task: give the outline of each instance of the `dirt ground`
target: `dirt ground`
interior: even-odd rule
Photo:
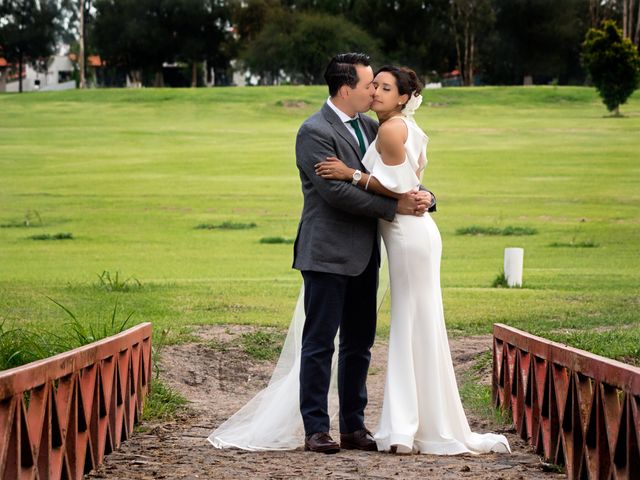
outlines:
[[[161,363],[163,380],[190,400],[189,412],[170,422],[147,424],[117,451],[108,456],[103,464],[86,478],[131,479],[292,479],[297,478],[320,479],[415,479],[419,478],[504,480],[511,479],[548,479],[565,478],[560,474],[544,471],[542,461],[512,431],[493,425],[488,421],[468,415],[472,430],[480,432],[491,431],[506,434],[513,450],[512,454],[461,455],[455,456],[413,455],[406,456],[372,452],[342,451],[335,455],[318,454],[299,450],[284,452],[246,452],[233,449],[219,450],[212,447],[206,439],[211,432],[245,403],[268,382],[274,362],[254,360],[242,351],[237,341],[240,335],[256,330],[248,326],[214,326],[198,328],[202,342],[165,347]],[[378,340],[372,353],[372,363],[368,382],[369,402],[367,417],[370,428],[374,428],[380,411],[384,385],[387,344]],[[461,375],[472,366],[477,355],[491,348],[490,335],[451,339],[451,349],[457,375]],[[490,382],[487,374],[482,382]]]

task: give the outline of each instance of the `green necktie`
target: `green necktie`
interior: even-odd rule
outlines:
[[[360,150],[362,155],[364,155],[366,150],[365,142],[360,128],[357,119],[352,119],[354,120],[348,120],[347,123],[349,123],[353,128],[356,134]]]

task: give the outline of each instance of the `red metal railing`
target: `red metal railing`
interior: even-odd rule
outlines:
[[[501,324],[494,324],[493,337],[493,404],[511,412],[517,432],[534,447],[535,451],[548,461],[565,466],[567,476],[572,479],[640,479],[640,369],[629,365],[537,337]]]
[[[140,420],[151,376],[151,323],[144,323],[117,335],[74,350],[23,366],[0,372],[0,480],[32,479],[78,479],[101,463],[105,455],[116,449],[132,434],[134,425]]]

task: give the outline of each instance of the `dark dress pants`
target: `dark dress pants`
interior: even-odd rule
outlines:
[[[303,270],[305,293],[304,301],[306,318],[303,331],[300,376],[300,407],[306,435],[318,432],[329,432],[330,421],[327,407],[332,358],[336,333],[340,328],[338,367],[338,385],[340,408],[340,433],[351,433],[364,427],[364,411],[367,404],[366,380],[370,361],[370,350],[375,338],[377,306],[376,301],[378,278],[378,262],[374,253],[363,273],[357,276],[349,276]]]

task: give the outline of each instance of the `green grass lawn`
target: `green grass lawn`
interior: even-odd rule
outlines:
[[[180,336],[205,323],[248,323],[287,326],[302,278],[291,268],[292,244],[259,242],[264,237],[294,238],[302,202],[294,155],[295,134],[302,120],[319,108],[328,94],[322,86],[253,88],[102,90],[0,95],[0,325],[59,329],[70,317],[46,297],[60,301],[85,322],[108,321],[117,297],[123,318],[134,311],[133,322],[149,321]],[[640,93],[621,108],[626,118],[610,118],[593,89],[565,87],[497,88],[446,88],[424,92],[425,102],[416,119],[430,136],[429,163],[423,183],[437,194],[439,207],[435,218],[443,237],[442,283],[447,323],[451,335],[489,333],[493,322],[501,322],[602,354],[640,364]],[[490,288],[502,265],[504,247],[519,246],[525,249],[525,288],[509,290]],[[533,227],[538,233],[526,236],[458,235],[455,230],[471,227]],[[119,273],[121,280],[131,277],[129,291],[109,291],[97,278],[102,272]],[[254,229],[195,229],[201,223],[216,225],[226,222],[255,223]],[[32,235],[71,233],[72,239],[33,240]],[[388,332],[388,305],[380,317],[380,334]],[[31,227],[17,226],[28,216]]]

